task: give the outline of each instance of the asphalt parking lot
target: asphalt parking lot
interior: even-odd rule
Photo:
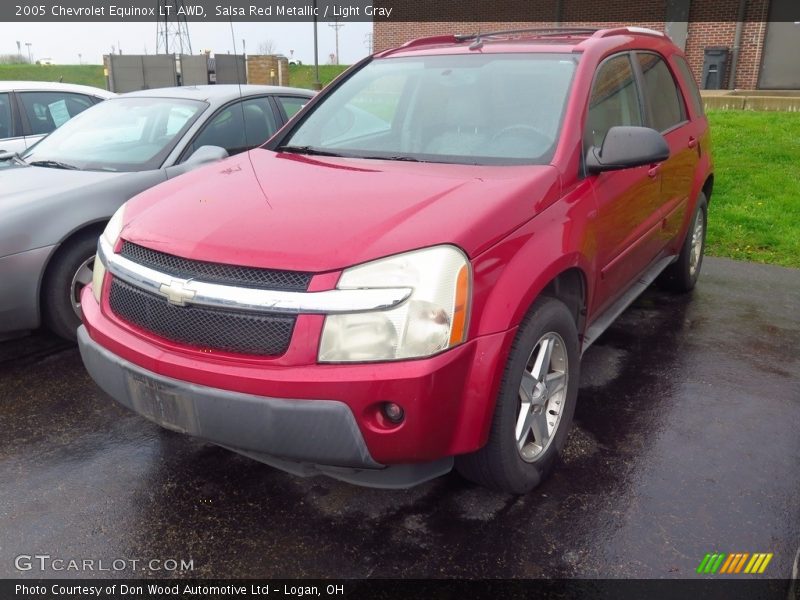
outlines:
[[[77,349],[44,333],[0,343],[0,577],[82,576],[87,573],[16,571],[13,560],[19,555],[47,554],[68,559],[193,559],[192,577],[691,577],[706,552],[774,552],[764,577],[789,578],[800,540],[800,271],[707,258],[700,284],[690,299],[650,290],[585,354],[575,427],[561,466],[551,480],[525,498],[498,494],[471,486],[454,474],[407,491],[373,491],[322,478],[299,479],[219,448],[163,430],[115,404],[96,387],[84,371]],[[144,573],[111,572],[106,574],[133,577]]]

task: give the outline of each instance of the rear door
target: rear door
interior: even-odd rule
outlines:
[[[647,110],[647,125],[663,134],[670,148],[670,157],[660,165],[662,229],[660,237],[662,246],[666,245],[680,233],[689,204],[689,196],[699,160],[701,125],[697,120],[690,120],[688,108],[674,74],[664,57],[652,52],[637,52],[635,61],[640,73]]]
[[[655,164],[589,175],[597,202],[597,214],[595,235],[596,259],[601,275],[597,280],[592,313],[598,314],[624,292],[657,255],[659,250],[661,193],[660,174]],[[645,126],[646,115],[630,53],[621,53],[608,58],[600,64],[595,74],[585,122],[584,150],[601,145],[609,129],[614,126]]]

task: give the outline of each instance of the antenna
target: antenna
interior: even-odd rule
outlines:
[[[236,73],[240,101],[239,104],[239,108],[241,112],[242,128],[244,134],[245,148],[249,145],[247,137],[246,121],[244,114],[243,95],[242,90],[241,73],[238,67],[238,62],[236,50],[236,42],[233,25],[232,18],[229,21],[230,25],[232,42]],[[244,55],[242,55],[243,61],[245,60]],[[246,62],[245,64],[245,71],[246,69]]]
[[[187,12],[184,0],[157,0],[157,31],[156,54],[162,53],[167,54],[192,54],[191,42],[188,30],[188,25],[186,17]]]

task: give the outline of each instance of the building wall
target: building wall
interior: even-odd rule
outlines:
[[[247,80],[250,84],[273,85],[282,85],[286,86],[290,85],[289,78],[288,59],[274,55],[248,55],[247,60]]]
[[[733,48],[739,0],[691,0],[688,33],[685,51],[690,65],[698,81],[701,77],[704,57],[704,48],[718,46]],[[410,39],[435,35],[536,27],[552,26],[554,21],[543,21],[509,22],[375,22],[374,27],[374,46],[376,52],[401,45]],[[765,37],[769,0],[748,0],[746,18],[743,27],[735,87],[742,89],[756,89],[762,51]],[[656,20],[631,22],[623,21],[598,23],[580,20],[580,5],[582,0],[565,0],[563,4],[561,26],[580,25],[602,27],[637,25],[663,31],[665,27],[665,0],[608,0],[603,8],[613,15],[615,8],[620,12],[633,10],[645,14],[652,14]],[[556,0],[549,0],[553,6],[542,3],[542,19],[556,15]],[[731,62],[729,57],[728,68],[723,81],[723,87],[727,87]],[[495,0],[504,5],[517,0]]]

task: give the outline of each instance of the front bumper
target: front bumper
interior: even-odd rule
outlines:
[[[449,472],[453,462],[451,457],[428,463],[386,466],[377,462],[371,457],[351,410],[342,402],[321,399],[303,402],[233,392],[185,382],[158,375],[118,357],[92,340],[82,325],[78,331],[78,341],[82,359],[89,373],[102,389],[121,404],[165,428],[199,437],[301,476],[324,474],[347,481],[377,487],[408,487]]]
[[[427,359],[361,364],[316,364],[316,352],[324,319],[321,315],[299,315],[287,354],[274,359],[209,353],[178,345],[139,329],[115,317],[105,298],[101,306],[95,300],[89,285],[81,292],[85,331],[80,334],[83,353],[95,347],[100,359],[86,359],[87,365],[102,359],[103,367],[88,367],[94,376],[118,401],[140,412],[128,396],[130,383],[107,383],[116,378],[131,378],[140,368],[146,381],[162,381],[167,393],[174,389],[193,399],[199,389],[207,399],[182,401],[215,418],[214,426],[227,435],[210,435],[207,429],[198,429],[193,411],[188,411],[189,426],[182,420],[177,428],[296,473],[300,465],[325,465],[326,469],[361,469],[363,473],[374,473],[405,470],[411,472],[433,466],[438,475],[450,466],[453,456],[474,451],[485,443],[507,354],[515,329],[479,337]],[[307,448],[309,435],[328,426],[330,417],[336,420],[335,434],[349,439],[315,449],[316,441]],[[406,417],[400,425],[386,422],[379,409],[387,400],[402,405]],[[277,426],[293,433],[270,440],[274,426],[265,424],[283,411],[293,414],[287,426]],[[328,407],[320,418],[324,425],[317,425],[317,403]],[[229,399],[242,400],[241,406],[270,406],[241,409]],[[314,413],[313,429],[302,419]],[[142,413],[152,419],[154,408]],[[276,464],[276,460],[289,461],[288,465]],[[338,478],[352,480],[349,475]]]
[[[55,246],[48,246],[17,253],[0,258],[0,333],[33,329],[39,326],[40,322],[39,301],[39,284],[47,261]]]

